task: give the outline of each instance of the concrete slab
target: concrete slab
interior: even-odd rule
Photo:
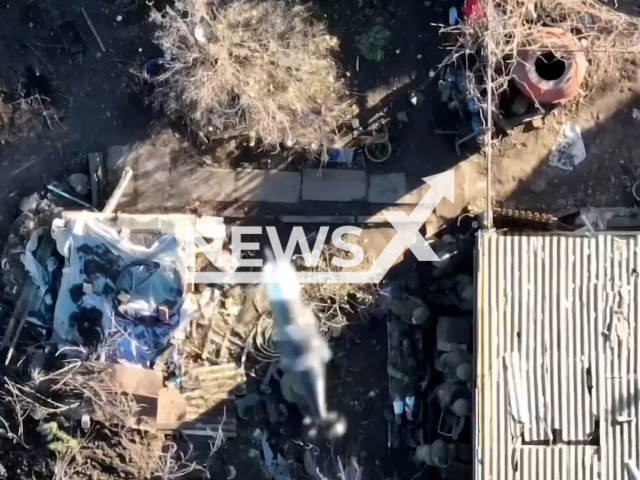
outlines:
[[[239,169],[236,171],[235,186],[233,194],[234,201],[245,202],[252,202],[259,201],[277,203],[296,203],[300,200],[301,181],[302,183],[300,172],[293,172],[266,170]]]
[[[428,191],[430,187],[425,182],[417,188],[411,191],[408,190],[405,173],[389,173],[387,174],[371,174],[369,184],[369,193],[368,198],[370,203],[379,203],[394,204],[417,205]]]
[[[385,215],[382,213],[378,213],[373,215],[357,216],[357,223],[361,223],[382,224],[388,224],[389,222]]]
[[[198,199],[205,202],[211,201],[224,202],[233,200],[233,196],[236,189],[235,178],[236,180],[236,172],[232,169],[222,169],[196,166],[196,167],[182,168],[172,172],[172,184],[175,191],[168,194],[175,197],[175,202],[185,204],[194,199]]]
[[[279,220],[285,223],[292,223],[297,224],[302,223],[325,224],[355,224],[355,217],[347,215],[324,215],[307,216],[301,215],[283,215],[278,217]]]
[[[387,173],[385,174],[371,174],[369,177],[369,184],[368,201],[371,203],[378,203],[393,204],[398,203],[398,200],[405,196],[407,192],[405,173]]]
[[[340,202],[366,200],[368,179],[366,171],[356,170],[328,169],[303,169],[302,199],[312,201],[336,201]]]
[[[162,206],[167,206],[171,199],[171,166],[170,149],[145,145],[131,151],[129,158],[130,165],[133,170],[133,178],[118,205],[121,210],[156,211]]]
[[[199,218],[190,214],[129,214],[125,213],[109,214],[100,212],[78,211],[63,211],[61,217],[65,220],[74,221],[80,218],[99,221],[111,227],[118,229],[125,228],[133,233],[151,233],[160,232],[164,234],[173,234],[179,237],[184,237],[191,228],[195,227],[204,238],[220,238],[222,234],[226,235],[224,219],[220,217],[204,216]]]

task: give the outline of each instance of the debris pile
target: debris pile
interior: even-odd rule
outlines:
[[[474,288],[471,269],[475,234],[479,222],[465,217],[459,226],[452,227],[453,231],[434,240],[431,245],[442,260],[431,264],[427,289],[404,283],[391,284],[388,288],[390,294],[388,329],[389,353],[387,369],[389,376],[389,390],[391,406],[389,410],[389,448],[415,448],[415,459],[427,468],[437,469],[440,478],[455,479],[470,478],[472,470],[471,431],[472,334],[472,314],[474,306]]]
[[[126,442],[145,434],[126,432],[130,427],[169,435],[180,429],[189,433],[223,438],[235,435],[234,392],[244,393],[245,375],[234,363],[216,366],[201,361],[196,366],[183,364],[176,335],[191,322],[195,308],[189,302],[187,230],[206,221],[187,215],[136,215],[65,211],[54,205],[52,197],[33,196],[23,202],[22,213],[15,223],[3,254],[3,281],[7,318],[3,325],[2,356],[5,373],[0,389],[0,406],[6,423],[0,437],[30,449],[36,429],[57,459],[56,469],[63,467],[70,471],[82,464],[82,451],[103,426],[123,430],[118,441]],[[151,450],[143,455],[157,460],[145,474],[162,471],[162,458],[170,464],[169,470],[181,471],[183,462],[164,456],[159,447],[148,445]],[[137,470],[130,478],[139,477]]]
[[[134,363],[148,368],[167,343],[172,332],[179,324],[190,321],[189,312],[182,310],[186,286],[187,263],[185,247],[176,236],[161,236],[149,249],[136,245],[99,221],[81,218],[67,222],[63,219],[53,221],[52,236],[60,253],[66,258],[55,309],[54,328],[61,340],[93,349],[104,343],[113,347],[102,350],[107,360]]]
[[[326,340],[340,336],[351,322],[364,321],[371,310],[379,308],[377,287],[366,285],[313,285],[298,289],[296,308],[288,301],[277,301],[278,291],[258,285],[234,285],[215,283],[192,284],[192,272],[234,272],[239,262],[224,246],[213,261],[187,242],[194,227],[205,241],[228,243],[226,227],[221,219],[183,214],[153,215],[63,210],[35,197],[24,202],[24,211],[8,244],[6,262],[15,263],[18,274],[5,280],[16,308],[9,308],[3,341],[5,366],[10,373],[0,385],[0,405],[9,423],[0,437],[28,445],[27,433],[36,430],[25,424],[33,422],[54,453],[70,468],[79,465],[87,435],[101,428],[146,430],[161,438],[179,433],[192,437],[214,438],[217,450],[224,439],[239,436],[238,421],[262,421],[267,429],[276,469],[304,452],[294,454],[283,448],[303,425],[307,436],[345,432],[343,418],[326,408],[324,368],[331,355]],[[178,471],[197,467],[180,457],[180,452],[170,447],[171,455],[149,452]],[[76,175],[70,185],[83,202],[92,192],[91,180]],[[343,467],[361,479],[361,469],[352,462]],[[329,252],[315,269],[330,270]],[[255,387],[247,388],[247,375],[257,379]],[[291,478],[298,478],[300,472],[291,471]],[[425,312],[415,312],[420,320]]]

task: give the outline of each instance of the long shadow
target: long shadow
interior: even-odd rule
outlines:
[[[447,170],[463,159],[456,153],[452,137],[435,134],[437,128],[448,130],[449,115],[437,89],[438,76],[430,76],[445,57],[446,51],[441,49],[442,40],[434,23],[446,23],[449,5],[445,7],[437,2],[418,0],[395,2],[388,0],[363,0],[357,1],[311,0],[323,14],[331,33],[340,40],[339,62],[353,92],[357,93],[361,124],[366,126],[378,113],[389,119],[389,136],[395,152],[384,164],[377,165],[365,162],[368,169],[375,171],[398,171],[406,173],[409,189],[418,188],[422,177]],[[358,46],[359,39],[364,36],[377,24],[390,32],[389,44],[383,49],[384,59],[380,61],[368,60]],[[424,101],[414,106],[408,98],[413,92],[424,96]],[[398,112],[403,112],[408,122],[398,119]]]
[[[508,208],[536,209],[558,216],[564,216],[586,207],[636,207],[636,201],[632,193],[632,188],[640,172],[640,162],[638,158],[640,147],[637,137],[638,120],[634,119],[634,109],[640,108],[640,96],[634,93],[626,103],[616,108],[610,115],[604,116],[597,112],[595,120],[589,120],[588,115],[581,117],[590,121],[593,125],[581,131],[587,157],[570,171],[549,165],[551,152],[541,158],[539,163],[528,177],[521,180],[504,202]]]

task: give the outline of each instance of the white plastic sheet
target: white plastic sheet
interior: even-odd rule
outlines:
[[[96,220],[81,217],[67,224],[60,220],[53,221],[52,235],[60,252],[66,259],[61,285],[54,316],[54,329],[64,340],[91,347],[107,340],[108,355],[110,359],[150,366],[181,321],[187,321],[181,314],[185,294],[187,265],[185,246],[175,236],[163,236],[148,249],[134,244],[118,235],[117,231]],[[169,311],[167,318],[163,318],[161,310]]]

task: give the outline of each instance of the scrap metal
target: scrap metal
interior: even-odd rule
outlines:
[[[494,231],[481,232],[476,254],[477,307],[476,312],[476,420],[474,428],[475,479],[592,479],[623,480],[627,478],[625,461],[640,458],[640,389],[639,376],[640,332],[638,326],[640,315],[640,238],[637,234],[581,233],[511,234]]]

